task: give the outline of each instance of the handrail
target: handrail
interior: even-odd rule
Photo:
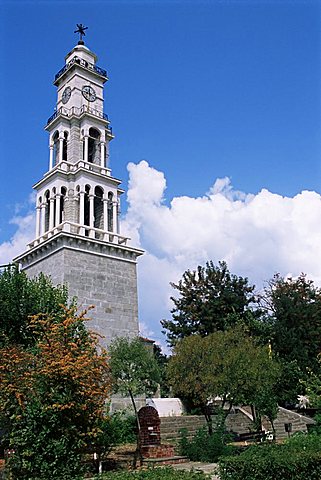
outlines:
[[[80,225],[80,224],[68,221],[65,221],[60,224],[45,232],[37,238],[28,244],[28,248],[30,249],[49,239],[54,235],[60,232],[65,232],[70,233],[71,229],[74,229],[73,234],[80,235],[85,238],[103,240],[101,241],[106,241],[109,243],[120,245],[127,245],[127,241],[131,239],[120,234],[115,232],[104,230],[86,225]],[[90,234],[88,235],[85,234],[86,230]]]
[[[63,115],[67,117],[76,116],[80,116],[87,113],[96,117],[101,118],[109,123],[109,118],[107,114],[87,105],[83,105],[81,108],[75,107],[71,107],[69,110],[65,107],[61,107],[52,114],[48,119],[46,125],[47,126],[60,115]],[[108,124],[107,128],[112,134],[112,127]]]
[[[75,64],[77,64],[90,71],[94,71],[97,74],[105,78],[108,78],[107,71],[104,69],[98,66],[80,58],[76,56],[74,58],[60,69],[55,76],[55,82],[70,68]]]
[[[59,170],[67,173],[70,172],[76,172],[79,168],[83,168],[87,170],[107,176],[111,176],[111,169],[105,166],[101,166],[101,165],[88,162],[84,160],[80,160],[76,163],[72,163],[64,160],[58,163],[50,170],[45,175],[51,174],[53,170]]]

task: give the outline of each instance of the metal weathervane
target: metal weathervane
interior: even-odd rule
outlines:
[[[85,32],[88,28],[81,24],[76,24],[78,29],[75,31],[73,32],[75,33],[79,33],[80,38],[78,42],[78,44],[84,44],[83,37],[84,36],[86,35]]]

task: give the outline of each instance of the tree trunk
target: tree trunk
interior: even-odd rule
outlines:
[[[212,435],[213,432],[212,419],[211,415],[208,410],[207,406],[203,406],[201,409],[205,417],[206,423],[207,423],[208,433],[210,435]]]
[[[140,467],[142,464],[143,458],[141,449],[140,430],[140,424],[139,420],[138,413],[133,395],[131,391],[132,390],[129,390],[129,394],[131,399],[135,414],[137,426],[136,445],[136,450],[134,456],[133,464],[133,468],[136,469],[137,465],[137,460],[139,457]]]
[[[256,412],[255,408],[253,404],[251,404],[251,412],[253,420],[253,423],[257,422],[256,421]]]

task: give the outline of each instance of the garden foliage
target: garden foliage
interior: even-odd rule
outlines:
[[[211,430],[211,418],[206,407],[209,398],[222,397],[223,406],[227,401],[230,406],[240,404],[253,405],[257,407],[258,416],[267,415],[273,420],[276,414],[276,401],[274,388],[279,375],[278,365],[271,355],[267,346],[257,345],[254,339],[249,336],[247,332],[242,326],[238,325],[225,331],[216,332],[204,337],[193,335],[183,339],[174,347],[174,353],[168,363],[168,377],[173,387],[174,393],[183,398],[191,401],[196,406],[201,407],[207,421],[210,434]],[[225,416],[229,411],[224,409]]]
[[[14,266],[10,266],[0,273],[0,347],[6,345],[11,344],[20,345],[26,348],[34,345],[35,339],[33,330],[29,328],[29,316],[35,315],[41,313],[54,315],[56,319],[64,313],[61,305],[68,305],[68,292],[66,286],[54,286],[50,278],[42,274],[35,278],[28,278],[24,272],[19,272],[18,267]]]
[[[254,446],[237,456],[231,457],[221,457],[219,464],[220,466],[220,476],[221,480],[299,480],[305,479],[312,480],[319,480],[321,477],[321,436],[314,434],[309,435],[303,434],[297,434],[283,445],[269,444]]]
[[[169,467],[163,468],[159,468],[155,468],[141,471],[129,472],[112,472],[96,478],[102,480],[205,480],[209,478],[202,473],[194,472],[187,472],[175,470]]]
[[[130,414],[126,410],[114,412],[105,422],[106,426],[102,434],[106,437],[106,441],[110,445],[119,445],[129,443],[135,443],[136,439],[136,431],[137,429],[135,416]]]
[[[97,350],[98,340],[86,329],[84,314],[77,316],[74,309],[66,310],[58,317],[45,314],[32,317],[29,322],[30,331],[36,342],[32,349],[24,349],[17,345],[10,345],[0,350],[0,416],[1,424],[4,429],[6,446],[15,452],[9,460],[9,468],[12,478],[24,480],[33,479],[76,479],[82,472],[81,453],[89,445],[94,443],[99,431],[99,422],[105,412],[105,401],[110,392],[109,372],[106,352]]]
[[[179,446],[181,455],[188,457],[191,461],[212,462],[217,462],[220,456],[233,454],[233,447],[226,444],[230,437],[224,433],[223,429],[219,429],[212,433],[212,435],[208,435],[207,429],[199,429],[193,439],[188,439],[186,430],[182,430]]]
[[[137,444],[137,448],[134,460],[134,466],[136,466],[137,455],[142,462],[142,457],[139,432],[140,428],[138,413],[135,401],[135,397],[142,394],[147,395],[151,395],[156,391],[160,377],[160,371],[153,352],[148,350],[139,337],[131,339],[126,337],[118,337],[114,339],[109,348],[110,358],[109,362],[112,381],[112,386],[114,393],[119,393],[130,397],[135,414],[137,426],[137,434],[136,438]]]
[[[194,334],[204,336],[217,331],[224,331],[228,328],[234,326],[238,323],[251,324],[255,323],[255,319],[260,317],[261,311],[257,308],[257,302],[254,292],[254,286],[249,284],[248,279],[231,274],[225,262],[220,262],[217,267],[211,261],[206,263],[205,267],[199,265],[195,271],[187,270],[177,284],[171,283],[171,285],[179,294],[178,298],[171,297],[175,307],[171,310],[173,320],[162,320],[161,324],[164,328],[170,345],[175,345],[178,340]]]

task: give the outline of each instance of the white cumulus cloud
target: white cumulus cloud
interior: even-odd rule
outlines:
[[[17,215],[10,220],[10,224],[16,225],[16,230],[12,237],[7,241],[0,244],[0,265],[8,264],[12,261],[14,257],[24,252],[28,243],[34,238],[35,234],[35,214],[30,212],[25,215]]]
[[[139,308],[142,334],[151,334],[154,340],[164,342],[159,321],[163,318],[169,318],[171,305],[170,296],[175,294],[169,282],[177,282],[187,268],[193,269],[209,260],[217,262],[224,259],[233,273],[245,276],[260,289],[265,281],[271,278],[275,272],[295,276],[304,272],[321,286],[321,197],[317,192],[303,191],[292,198],[275,194],[265,189],[254,195],[234,189],[229,178],[215,179],[203,196],[196,197],[182,196],[173,198],[169,204],[165,203],[166,180],[163,173],[149,166],[145,160],[137,164],[129,163],[128,210],[122,221],[122,233],[132,237],[131,245],[143,248],[146,252],[138,261],[138,276]],[[34,237],[34,213],[22,214],[20,205],[11,223],[17,227],[11,239],[0,244],[0,264],[5,264],[24,251],[27,245]],[[28,211],[34,199],[30,198],[27,207]]]
[[[204,195],[196,198],[185,196],[173,198],[168,206],[163,202],[166,185],[164,174],[150,167],[145,160],[136,165],[131,163],[128,167],[130,177],[128,195],[128,210],[123,222],[123,232],[132,237],[134,245],[138,245],[145,249],[146,253],[138,262],[140,317],[160,336],[159,320],[169,315],[170,304],[169,297],[174,293],[169,285],[170,281],[176,282],[187,268],[193,269],[211,259],[216,263],[220,260],[225,260],[233,273],[248,277],[259,288],[276,272],[286,275],[290,274],[294,276],[304,272],[319,284],[321,279],[321,197],[317,192],[303,191],[292,198],[280,196],[263,189],[256,195],[235,190],[227,177],[222,179],[217,179]]]

